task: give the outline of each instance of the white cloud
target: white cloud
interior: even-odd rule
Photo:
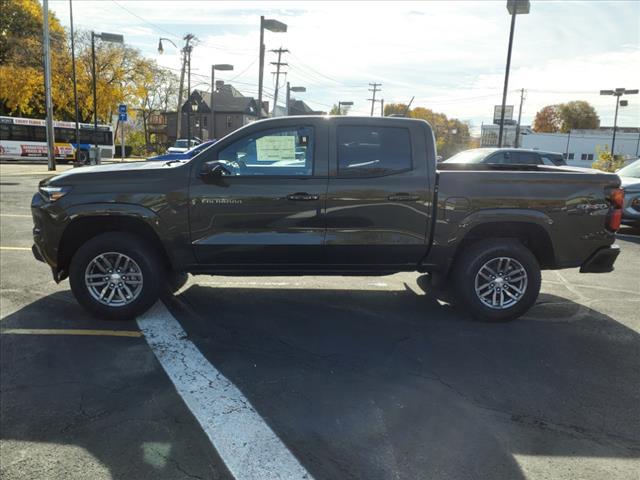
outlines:
[[[232,63],[236,70],[222,73],[216,78],[233,80],[241,90],[251,95],[257,90],[259,27],[259,15],[278,19],[288,24],[287,34],[265,32],[267,50],[282,46],[292,51],[285,59],[291,66],[286,80],[307,87],[307,93],[299,95],[315,108],[327,109],[339,100],[355,101],[354,113],[369,114],[368,82],[383,82],[381,96],[387,102],[406,102],[415,95],[414,105],[425,106],[474,123],[491,120],[493,105],[500,102],[510,21],[503,2],[201,2],[141,2],[118,0],[114,2],[74,2],[75,22],[83,28],[125,33],[127,42],[168,67],[179,69],[179,55],[173,47],[165,47],[165,55],[159,56],[156,51],[159,36],[170,36],[177,44],[185,32],[195,33],[200,41],[193,51],[194,84],[207,81],[211,63]],[[508,103],[516,103],[520,96],[514,90],[525,88],[528,92],[523,113],[524,123],[529,122],[539,108],[548,104],[584,98],[596,107],[604,124],[612,124],[614,103],[610,97],[601,97],[596,93],[601,89],[620,87],[639,88],[640,79],[640,2],[532,2],[531,14],[517,17]],[[620,125],[640,125],[639,95],[620,111]],[[49,2],[65,24],[68,16],[68,1]],[[267,98],[274,88],[268,62],[275,60],[269,53],[265,73]]]

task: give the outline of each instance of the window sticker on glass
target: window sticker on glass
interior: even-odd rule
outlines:
[[[256,139],[257,156],[258,161],[295,160],[296,146],[296,136],[266,136]]]

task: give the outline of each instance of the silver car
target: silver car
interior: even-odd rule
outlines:
[[[640,158],[632,163],[621,169],[616,172],[621,178],[623,187],[625,194],[623,216],[623,223],[636,226],[640,226]]]

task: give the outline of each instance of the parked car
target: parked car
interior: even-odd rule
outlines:
[[[167,153],[183,153],[192,148],[200,144],[202,142],[198,139],[190,139],[192,140],[184,139],[177,139],[173,146],[167,149]]]
[[[640,158],[632,163],[621,169],[616,172],[621,178],[625,195],[624,200],[624,207],[622,219],[623,223],[640,227]]]
[[[213,144],[217,140],[213,139],[202,143],[184,152],[180,153],[168,153],[160,155],[147,158],[147,161],[157,161],[180,160],[188,160],[192,158]]]
[[[150,162],[107,165],[70,170],[42,181],[31,205],[34,222],[34,256],[50,265],[56,283],[68,277],[76,299],[93,314],[112,319],[132,318],[152,306],[167,283],[173,288],[181,285],[186,273],[242,275],[382,275],[406,271],[429,272],[438,285],[451,284],[459,300],[474,316],[493,321],[508,321],[525,313],[535,303],[540,287],[542,269],[580,268],[582,272],[610,272],[620,250],[614,243],[624,201],[618,175],[580,168],[537,165],[488,165],[441,163],[436,168],[436,151],[431,126],[422,120],[384,117],[277,117],[253,123],[223,138],[189,162]]]
[[[494,164],[524,164],[535,165],[564,166],[566,163],[561,153],[536,150],[504,148],[478,148],[462,151],[444,161],[448,163]]]

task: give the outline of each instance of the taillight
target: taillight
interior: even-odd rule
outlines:
[[[609,194],[609,198],[611,205],[611,209],[608,215],[607,220],[607,228],[615,233],[620,228],[622,219],[622,215],[624,206],[624,190],[620,188],[616,188],[611,190]]]
[[[611,191],[610,195],[610,199],[613,206],[613,208],[622,209],[624,206],[624,190],[620,188],[616,188]]]

